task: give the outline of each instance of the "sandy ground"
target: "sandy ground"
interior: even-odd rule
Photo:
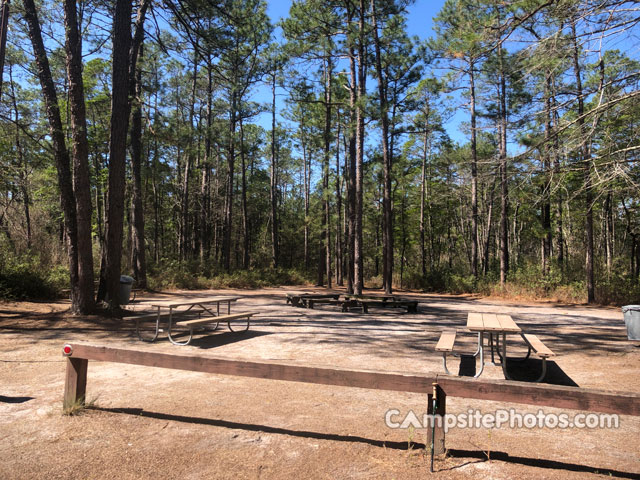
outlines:
[[[509,313],[525,331],[536,333],[557,355],[546,382],[593,388],[640,392],[640,346],[627,340],[621,310],[550,304],[517,304],[472,297],[407,294],[421,302],[416,315],[393,310],[372,309],[369,314],[344,313],[329,305],[310,310],[285,305],[284,291],[312,291],[301,286],[284,289],[148,294],[128,307],[141,312],[150,298],[239,293],[243,298],[232,308],[259,312],[248,333],[230,333],[226,327],[197,336],[191,346],[172,346],[163,335],[153,345],[139,341],[131,324],[100,317],[71,317],[66,303],[0,303],[0,479],[270,478],[377,478],[412,479],[430,474],[426,429],[392,429],[385,425],[385,412],[396,408],[399,419],[412,410],[420,417],[427,411],[425,395],[245,378],[109,363],[89,362],[87,397],[93,407],[73,416],[61,415],[65,362],[60,350],[66,341],[143,350],[315,366],[424,373],[442,372],[441,357],[433,350],[442,328],[464,327],[468,311]],[[447,455],[435,459],[435,478],[640,478],[640,417],[621,416],[619,428],[588,429],[508,428],[451,429],[446,435]],[[457,414],[473,409],[490,414],[501,408],[515,408],[518,414],[537,413],[538,407],[449,397],[446,411]],[[533,359],[513,368],[516,379],[535,378],[540,361]],[[467,357],[450,361],[454,373],[472,374],[474,367]],[[460,334],[455,350],[473,353],[474,337]],[[488,365],[481,378],[503,378],[500,366]],[[544,408],[545,413],[564,413],[558,409]],[[572,417],[581,412],[566,411]]]

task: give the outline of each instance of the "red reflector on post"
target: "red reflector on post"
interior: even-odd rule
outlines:
[[[71,346],[67,344],[68,345],[64,345],[63,350],[63,355],[66,356],[71,356],[72,352],[73,351]]]

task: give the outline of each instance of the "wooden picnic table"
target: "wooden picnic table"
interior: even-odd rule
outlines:
[[[368,313],[369,307],[396,308],[407,308],[408,313],[417,313],[417,306],[418,302],[414,300],[405,299],[392,295],[361,295],[345,294],[343,299],[340,299],[341,294],[337,293],[288,293],[286,297],[288,305],[290,302],[293,306],[313,309],[316,304],[323,304],[338,305],[342,307],[342,311],[345,312],[353,308],[361,308],[363,313]]]
[[[187,311],[194,307],[199,306],[206,309],[206,306],[212,305],[216,305],[218,315],[220,304],[226,303],[228,308],[228,313],[230,313],[230,304],[242,298],[238,296],[210,296],[212,297],[188,298],[184,298],[161,301],[153,301],[147,304],[158,309],[167,308],[171,310],[181,307],[188,307]]]
[[[231,315],[231,304],[242,297],[236,296],[211,296],[207,297],[182,298],[152,301],[146,304],[157,312],[139,316],[126,317],[125,320],[136,320],[136,333],[140,340],[153,342],[157,339],[160,331],[160,322],[163,317],[167,318],[168,326],[167,334],[170,342],[179,345],[188,344],[191,340],[193,329],[196,325],[202,325],[208,323],[216,323],[215,330],[221,320],[226,321],[233,332],[230,321],[243,317],[247,319],[245,330],[249,329],[249,317],[254,313],[246,312]],[[188,327],[190,332],[189,339],[185,342],[178,342],[173,339],[171,334],[174,316],[178,316],[181,320],[176,325]],[[152,338],[143,338],[140,332],[140,320],[155,318],[155,330]],[[220,307],[226,303],[227,308],[227,315],[220,315]],[[202,313],[208,313],[210,317],[202,317]],[[193,318],[187,318],[191,312]]]
[[[516,333],[521,333],[521,329],[509,315],[503,314],[482,313],[470,312],[468,316],[466,328],[470,331],[478,334],[478,349],[473,357],[480,355],[480,370],[474,377],[479,377],[482,373],[485,365],[484,356],[484,336],[488,334],[488,343],[491,353],[491,362],[495,364],[494,355],[496,351],[501,358],[501,365],[506,379],[509,378],[507,373],[506,362],[507,334]],[[499,345],[499,336],[502,335],[502,352],[500,352]],[[530,351],[527,356],[528,359]]]
[[[479,377],[482,373],[485,365],[484,356],[484,336],[488,334],[488,345],[491,350],[491,361],[495,366],[494,352],[498,355],[505,378],[510,379],[507,369],[507,335],[515,333],[520,335],[528,347],[526,357],[517,359],[511,358],[510,361],[523,361],[529,358],[533,350],[542,360],[542,373],[536,381],[541,381],[546,373],[546,360],[556,355],[535,335],[525,333],[509,315],[503,314],[469,312],[466,327],[468,331],[478,334],[478,346],[476,352],[472,355],[475,357],[480,356],[480,369],[473,378]],[[457,333],[455,330],[444,330],[434,350],[443,353],[443,362],[445,373],[450,374],[446,361],[447,354],[452,353]],[[503,340],[500,342],[500,335]]]

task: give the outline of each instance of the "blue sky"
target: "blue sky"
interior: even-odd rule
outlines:
[[[432,19],[439,11],[444,3],[444,0],[437,0],[433,1],[423,0],[419,0],[409,7],[408,32],[413,35],[417,35],[422,38],[428,38],[432,33]],[[274,22],[288,15],[289,8],[292,2],[288,0],[272,0],[267,2],[268,6],[267,11],[269,15]]]
[[[407,31],[410,35],[415,35],[424,40],[433,35],[432,27],[433,23],[432,20],[439,12],[445,0],[437,0],[433,1],[423,0],[418,0],[408,8]],[[274,23],[283,18],[287,17],[292,0],[267,0],[267,12]],[[450,136],[455,140],[462,143],[466,141],[465,137],[459,130],[459,123],[464,119],[461,111],[447,125]],[[271,94],[270,89],[265,88],[261,88],[256,91],[254,100],[268,102]],[[259,122],[264,128],[271,129],[271,119],[270,114],[264,114],[259,118]],[[283,92],[279,92],[281,98]]]

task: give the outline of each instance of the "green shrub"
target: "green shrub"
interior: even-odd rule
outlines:
[[[238,270],[231,273],[216,273],[215,268],[210,265],[206,265],[202,268],[195,262],[164,261],[160,264],[152,267],[149,272],[149,287],[157,290],[169,288],[194,289],[244,288],[249,289],[284,285],[303,284],[308,283],[308,279],[302,274],[295,270],[280,269],[248,270]]]
[[[308,283],[308,279],[304,277],[301,273],[295,270],[277,269],[266,269],[264,270],[256,270],[252,271],[246,270],[239,270],[232,273],[219,275],[209,280],[209,288],[260,288],[273,286],[303,284]]]
[[[477,289],[476,281],[473,276],[456,272],[445,268],[446,269],[435,269],[428,272],[426,276],[412,279],[412,284],[421,284],[416,288],[420,288],[425,291],[453,293],[451,294],[474,293]],[[418,278],[423,279],[420,283]]]
[[[0,260],[0,298],[7,300],[24,300],[28,299],[45,300],[56,298],[59,290],[69,283],[68,270],[62,267],[49,267],[40,264],[38,257],[31,255],[26,255],[15,257],[5,255]]]
[[[475,279],[474,279],[473,275],[467,275],[467,276],[455,274],[450,274],[447,279],[446,288],[449,293],[457,294],[468,293],[472,293],[476,291]]]
[[[631,277],[625,277],[613,272],[609,278],[602,279],[596,282],[595,292],[596,302],[603,304],[623,305],[634,304],[640,304],[640,283]]]

